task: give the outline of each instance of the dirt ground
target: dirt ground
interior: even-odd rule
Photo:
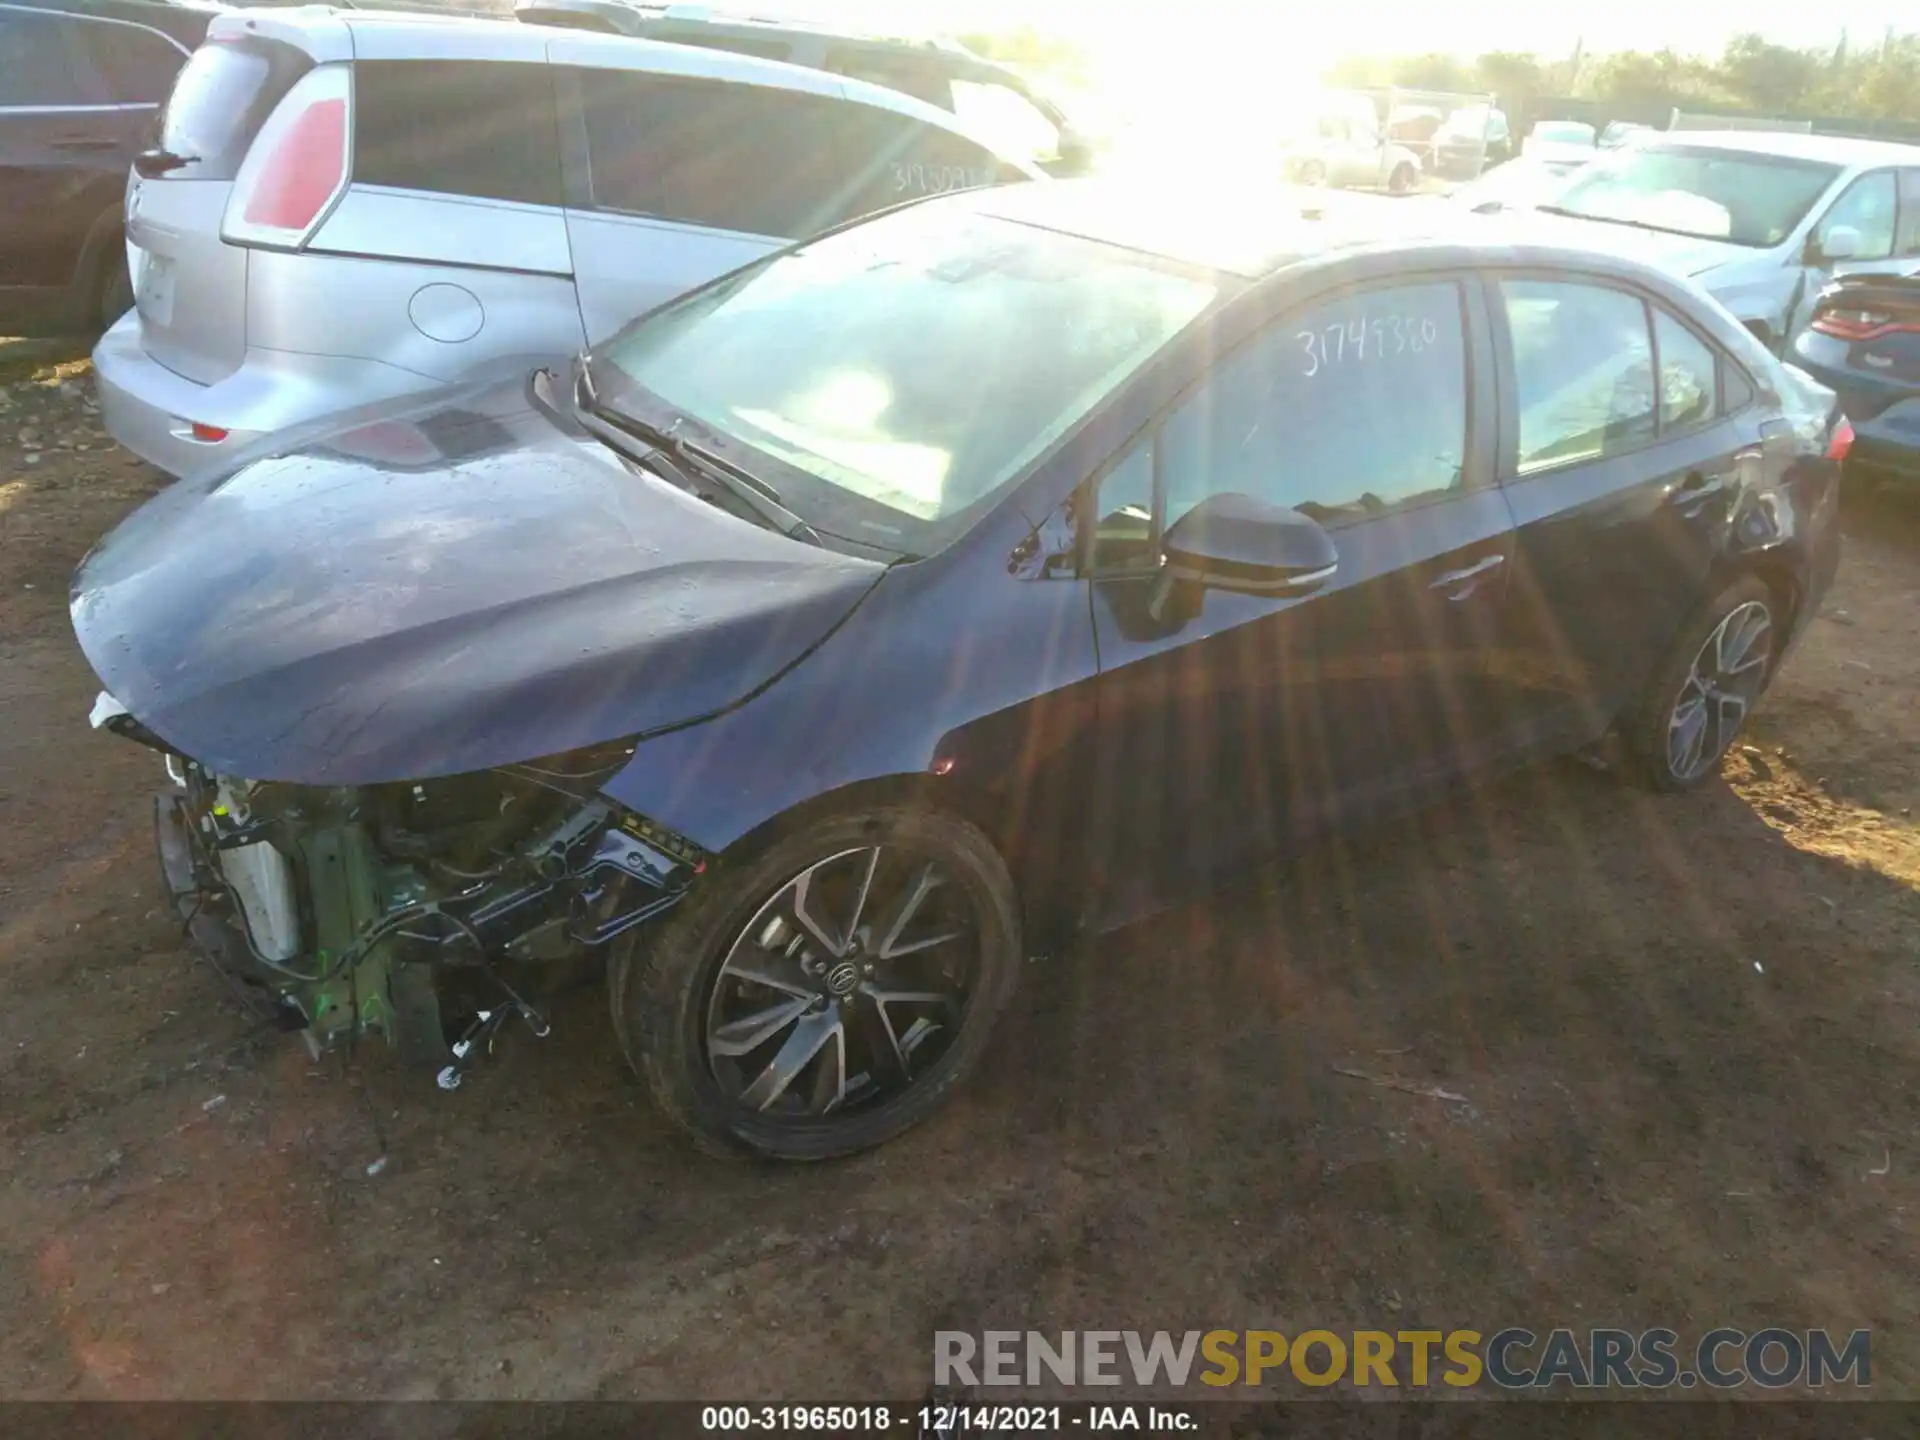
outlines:
[[[935,1328],[1578,1327],[1872,1327],[1875,1393],[1920,1395],[1920,827],[1920,506],[1853,508],[1841,582],[1720,783],[1686,799],[1653,799],[1574,765],[1552,765],[1033,968],[980,1081],[930,1124],[874,1155],[824,1168],[778,1169],[706,1161],[669,1134],[622,1065],[597,991],[563,1002],[547,1042],[519,1033],[455,1095],[370,1062],[353,1071],[247,1021],[160,909],[147,806],[161,774],[152,754],[87,729],[95,685],[67,626],[66,581],[88,544],[158,482],[101,434],[73,352],[0,342],[0,1396],[26,1397],[631,1397],[871,1400],[922,1392]],[[1342,1069],[1461,1094],[1453,1104],[1341,1074]]]

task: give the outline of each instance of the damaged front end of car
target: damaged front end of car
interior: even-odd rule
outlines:
[[[217,774],[173,751],[122,713],[100,726],[163,751],[171,785],[155,798],[156,837],[168,889],[197,948],[271,1004],[282,1027],[301,1032],[316,1055],[367,1036],[387,1041],[411,1064],[437,1068],[440,1086],[454,1089],[503,1024],[518,1016],[542,1036],[547,1022],[529,997],[552,992],[573,968],[596,961],[607,942],[673,906],[708,863],[697,847],[598,794],[598,786],[632,757],[631,744],[606,745],[554,759],[417,782],[328,787],[248,780]]]

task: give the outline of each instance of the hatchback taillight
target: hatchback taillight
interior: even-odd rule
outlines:
[[[297,247],[306,241],[345,187],[350,173],[352,92],[351,69],[345,65],[325,65],[309,71],[289,91],[257,134],[236,176],[222,227],[223,238],[236,243]]]

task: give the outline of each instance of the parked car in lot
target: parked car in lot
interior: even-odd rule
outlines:
[[[0,333],[13,335],[106,327],[132,304],[122,229],[128,167],[142,146],[160,102],[208,26],[210,12],[143,0],[0,0]]]
[[[521,22],[633,36],[800,64],[896,89],[954,114],[1004,154],[1026,160],[1060,177],[1084,173],[1093,162],[1092,148],[1057,105],[1036,90],[1020,74],[947,39],[908,40],[761,16],[718,14],[703,6],[635,4],[622,0],[518,0],[513,13]]]
[[[1906,274],[1850,276],[1826,286],[1816,300],[1811,322],[1792,344],[1795,365],[1835,391],[1857,437],[1848,458],[1848,471],[1869,484],[1920,488],[1920,266]]]
[[[998,156],[948,114],[892,90],[749,56],[497,22],[388,16],[312,8],[239,12],[218,18],[166,104],[157,147],[139,157],[126,208],[138,305],[102,338],[93,356],[105,422],[120,443],[176,475],[219,460],[255,438],[359,403],[431,388],[505,357],[562,357],[611,334],[633,316],[803,235],[928,192],[1044,176],[1034,167]]]
[[[1597,145],[1601,148],[1610,149],[1636,143],[1641,139],[1659,133],[1655,127],[1639,122],[1615,121],[1607,124],[1598,136]]]
[[[1593,126],[1580,122],[1555,120],[1537,122],[1522,142],[1521,158],[1548,168],[1571,169],[1584,164],[1593,158],[1596,150],[1596,138]]]
[[[172,780],[157,810],[169,885],[199,937],[279,994],[316,1043],[381,1032],[461,1073],[495,1026],[527,1014],[543,964],[604,954],[621,1042],[666,1113],[708,1147],[812,1159],[874,1145],[922,1119],[971,1070],[1029,952],[1193,893],[1248,863],[1421,802],[1453,784],[1617,735],[1634,775],[1663,791],[1711,777],[1837,568],[1834,397],[1789,372],[1692,287],[1617,255],[1503,234],[1450,208],[1332,197],[1261,218],[1241,195],[1065,182],[935,198],[798,245],[663,306],[572,363],[312,426],[164,491],[104,538],[73,580],[73,625],[103,686],[94,721],[163,753]]]
[[[1511,160],[1514,154],[1510,124],[1504,111],[1485,103],[1462,107],[1452,112],[1433,135],[1428,165],[1432,173],[1446,179],[1472,179],[1487,170]]]
[[[1292,133],[1283,139],[1283,179],[1295,184],[1381,189],[1400,195],[1417,187],[1421,166],[1416,151],[1387,138],[1380,128],[1377,109],[1369,96],[1351,92],[1326,92],[1292,119]]]
[[[1615,246],[1698,281],[1776,353],[1806,324],[1821,287],[1834,275],[1911,268],[1920,256],[1920,147],[1828,136],[1705,131],[1661,134],[1597,157],[1537,210],[1577,224],[1577,235],[1587,243]]]

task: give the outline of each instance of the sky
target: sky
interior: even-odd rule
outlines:
[[[1010,28],[1025,24],[1073,36],[1092,46],[1146,53],[1176,30],[1181,52],[1202,49],[1212,33],[1243,54],[1245,40],[1254,36],[1272,48],[1273,58],[1290,60],[1306,51],[1325,58],[1351,52],[1393,53],[1445,52],[1469,55],[1496,48],[1562,56],[1582,41],[1588,52],[1671,47],[1684,51],[1716,53],[1732,34],[1751,29],[1778,43],[1796,46],[1833,45],[1844,27],[1854,44],[1877,40],[1889,25],[1920,32],[1920,8],[1910,0],[1609,0],[1599,4],[1552,4],[1545,0],[1348,0],[1334,5],[1303,5],[1274,0],[985,0],[783,0],[776,13],[809,14],[880,26],[912,26],[954,31]],[[748,9],[747,0],[711,0],[715,9]]]

